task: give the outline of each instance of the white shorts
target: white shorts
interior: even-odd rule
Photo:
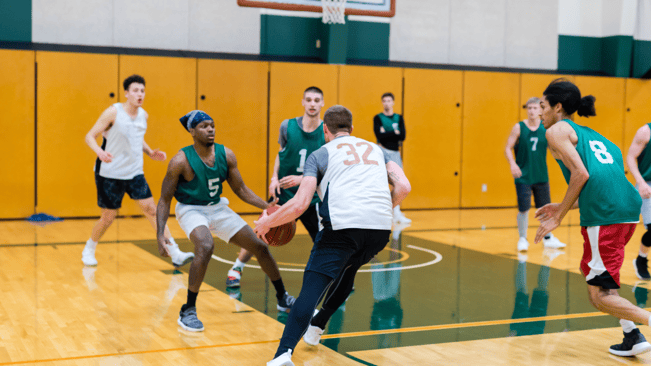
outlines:
[[[643,218],[643,222],[645,226],[651,224],[651,198],[647,199],[643,199],[642,201],[641,214]],[[651,181],[646,183],[651,185]],[[636,184],[636,188],[638,188],[639,190],[639,188]]]
[[[228,207],[226,200],[222,200],[219,204],[208,206],[188,205],[181,203],[177,203],[175,211],[176,217],[181,227],[189,238],[192,231],[199,226],[205,226],[217,237],[227,243],[238,232],[247,224],[241,217]]]

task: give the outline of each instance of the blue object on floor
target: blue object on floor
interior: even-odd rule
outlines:
[[[43,213],[40,213],[32,215],[25,220],[33,222],[54,221],[63,221],[63,219],[58,217],[56,217]]]

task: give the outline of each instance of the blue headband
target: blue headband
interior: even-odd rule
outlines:
[[[194,110],[179,119],[184,128],[189,131],[189,129],[194,128],[200,123],[207,120],[213,120],[210,116],[204,112],[200,110]]]

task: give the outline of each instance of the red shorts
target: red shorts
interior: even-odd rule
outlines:
[[[584,251],[580,266],[581,271],[586,278],[587,283],[594,286],[598,286],[607,289],[616,289],[620,288],[620,271],[624,258],[624,249],[634,232],[637,224],[633,223],[628,223],[624,224],[615,224],[604,226],[582,227],[581,231],[584,238]]]

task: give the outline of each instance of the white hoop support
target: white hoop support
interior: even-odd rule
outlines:
[[[322,4],[323,14],[322,22],[326,24],[345,24],[345,16],[346,0],[321,0]]]

